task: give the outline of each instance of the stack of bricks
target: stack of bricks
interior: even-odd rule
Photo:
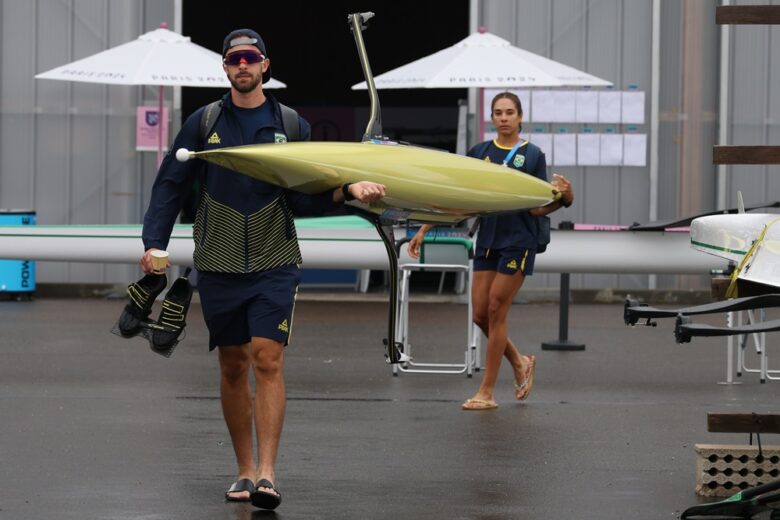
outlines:
[[[760,455],[758,446],[697,444],[695,450],[697,457],[697,468],[696,493],[702,496],[721,497],[730,496],[739,491],[775,480],[780,476],[780,446],[763,446]]]

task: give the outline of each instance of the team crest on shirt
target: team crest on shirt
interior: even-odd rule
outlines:
[[[520,154],[516,155],[513,161],[513,165],[517,168],[521,168],[524,164],[525,160],[525,156],[523,155],[518,155]]]
[[[274,136],[274,142],[277,143],[283,143],[287,142],[287,137],[285,134],[281,133],[275,133]]]

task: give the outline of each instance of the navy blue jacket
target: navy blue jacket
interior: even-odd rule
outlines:
[[[537,217],[533,216],[527,211],[519,211],[509,213],[480,217],[479,231],[477,239],[477,247],[488,249],[502,249],[508,247],[519,247],[535,251],[537,247]],[[509,160],[507,166],[538,178],[547,181],[546,162],[544,154],[540,148],[526,141]],[[468,156],[486,160],[499,164],[503,163],[510,148],[499,147],[494,141],[490,141],[477,144],[468,152]]]
[[[255,272],[301,262],[292,215],[315,216],[339,209],[341,205],[332,201],[332,190],[316,195],[301,194],[250,177],[214,164],[195,159],[183,163],[175,160],[175,151],[183,147],[191,151],[270,142],[286,139],[279,104],[272,95],[265,94],[273,109],[273,121],[260,122],[251,142],[245,142],[229,91],[223,98],[222,112],[205,143],[199,132],[203,106],[186,120],[161,165],[153,187],[149,207],[144,217],[143,240],[145,248],[166,249],[176,219],[188,194],[194,189],[194,182],[204,180],[194,225],[195,245],[195,265],[199,270],[238,273]],[[310,140],[310,125],[299,117],[300,140]]]

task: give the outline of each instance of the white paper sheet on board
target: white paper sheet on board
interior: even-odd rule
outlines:
[[[600,140],[600,162],[602,166],[619,166],[622,164],[623,152],[623,134],[603,133]]]
[[[555,116],[555,107],[553,93],[552,91],[544,90],[536,90],[532,92],[531,100],[533,110],[532,117],[534,122],[551,122]]]
[[[621,92],[603,91],[599,93],[599,107],[598,112],[599,114],[598,123],[621,123],[621,111],[622,97]]]
[[[575,166],[577,161],[576,152],[576,135],[567,133],[558,133],[553,135],[553,148],[555,152],[555,161],[553,164],[556,166]]]
[[[569,123],[574,122],[576,117],[576,99],[575,92],[570,90],[561,90],[559,91],[552,91],[552,99],[553,107],[550,122]]]
[[[622,113],[621,117],[624,124],[644,124],[645,120],[645,93],[640,91],[629,91],[627,92],[622,92]]]
[[[576,111],[575,116],[575,122],[582,123],[598,123],[598,92],[594,91],[577,91],[575,94]]]
[[[532,108],[531,103],[531,94],[529,90],[510,90],[514,93],[519,97],[523,111],[523,121],[531,121]]]
[[[596,166],[600,165],[600,134],[586,133],[577,134],[577,164],[580,166]]]
[[[545,153],[547,165],[553,164],[553,136],[549,133],[534,133],[529,136],[529,141],[541,149],[541,151]]]
[[[643,167],[647,165],[646,155],[647,156],[647,134],[624,134],[624,142],[623,165],[628,166],[639,166]]]

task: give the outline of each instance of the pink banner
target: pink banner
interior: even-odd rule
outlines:
[[[596,224],[574,223],[574,230],[583,231],[619,231],[627,229],[627,226],[616,225],[602,224]]]
[[[137,110],[136,151],[158,151],[158,146],[159,124],[162,123],[162,150],[167,152],[168,146],[168,108],[164,106],[162,122],[160,121],[159,114],[159,107],[155,106],[138,106]]]
[[[575,223],[574,226],[574,230],[581,231],[618,231],[629,230],[628,226],[604,224],[597,224]],[[671,227],[663,229],[666,232],[682,232],[686,233],[690,231],[690,227]]]

